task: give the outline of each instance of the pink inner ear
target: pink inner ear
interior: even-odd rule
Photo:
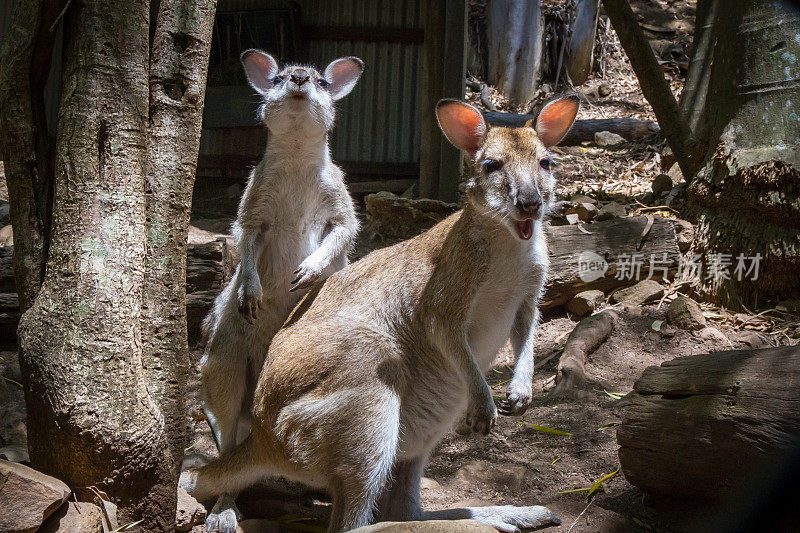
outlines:
[[[543,144],[548,147],[556,144],[564,137],[571,127],[577,115],[579,107],[579,102],[577,98],[570,97],[554,101],[543,108],[536,121],[535,129]]]
[[[467,104],[457,101],[441,102],[437,108],[437,117],[440,127],[447,138],[456,148],[472,153],[476,152],[483,142],[487,129],[482,115],[478,110]]]
[[[247,50],[242,57],[242,61],[248,80],[254,88],[260,91],[265,91],[272,87],[272,79],[278,71],[278,65],[272,57],[259,51],[253,50]]]

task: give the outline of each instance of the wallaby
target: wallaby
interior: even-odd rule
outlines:
[[[309,286],[345,266],[359,227],[352,201],[345,186],[343,172],[331,161],[327,136],[334,123],[334,103],[352,90],[363,70],[363,61],[354,57],[345,57],[331,62],[322,74],[307,66],[286,66],[281,70],[273,57],[258,50],[246,50],[241,57],[247,79],[262,98],[259,116],[268,129],[268,139],[264,156],[252,172],[240,203],[233,231],[241,262],[231,280],[217,298],[203,326],[208,340],[200,365],[204,406],[219,450],[224,453],[243,440],[249,431],[251,405],[256,383],[272,338]],[[209,515],[207,527],[235,531],[237,514],[232,493],[220,498]]]
[[[471,156],[464,208],[416,238],[374,252],[330,277],[302,300],[273,341],[256,389],[253,407],[253,431],[245,442],[200,469],[187,471],[181,477],[182,486],[199,499],[245,487],[267,476],[282,476],[331,491],[333,505],[329,531],[338,532],[369,524],[377,508],[377,520],[475,519],[508,533],[559,521],[545,506],[494,506],[425,512],[420,506],[419,483],[430,452],[466,410],[466,421],[475,433],[487,434],[495,424],[498,411],[483,373],[510,335],[517,361],[502,409],[507,414],[521,414],[531,402],[535,326],[538,320],[537,305],[549,265],[542,219],[554,196],[554,180],[547,148],[557,143],[571,127],[580,105],[572,95],[546,105],[534,124],[519,128],[488,127],[478,109],[457,100],[441,100],[436,109],[439,125],[450,142]]]

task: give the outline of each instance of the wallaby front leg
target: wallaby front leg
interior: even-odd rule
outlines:
[[[244,230],[239,242],[240,263],[239,268],[239,285],[237,293],[239,312],[251,323],[255,318],[256,314],[262,303],[263,291],[257,265],[265,244],[265,227],[257,230]]]
[[[526,411],[532,399],[532,381],[534,369],[534,358],[535,330],[539,321],[538,298],[532,298],[523,302],[517,313],[511,335],[511,339],[516,359],[513,376],[507,390],[507,399],[499,404],[500,414],[509,415],[521,415]]]
[[[331,230],[324,238],[319,248],[309,255],[299,266],[295,273],[295,278],[292,282],[290,291],[294,291],[307,288],[319,280],[324,270],[330,265],[332,261],[346,252],[355,240],[358,229],[357,220],[353,217],[343,217],[334,224]]]

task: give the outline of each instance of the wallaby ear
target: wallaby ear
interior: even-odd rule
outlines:
[[[254,49],[250,49],[243,52],[240,58],[245,70],[246,76],[251,86],[258,92],[262,94],[273,87],[273,80],[280,70],[277,61],[270,55],[262,51]]]
[[[540,139],[546,147],[556,145],[567,133],[570,129],[577,115],[580,106],[578,97],[575,95],[569,95],[548,103],[541,111],[536,120],[534,128]]]
[[[487,125],[480,111],[471,105],[459,100],[451,99],[444,99],[439,101],[436,107],[436,115],[440,128],[450,143],[459,149],[474,154],[483,143],[488,129]]]
[[[358,80],[364,69],[364,62],[357,57],[351,56],[335,60],[326,67],[324,74],[325,80],[329,83],[327,89],[333,100],[339,100],[351,92]]]

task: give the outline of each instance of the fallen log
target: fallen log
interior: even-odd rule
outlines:
[[[800,422],[800,346],[754,350],[737,350],[678,358],[646,370],[625,400],[629,405],[617,433],[620,463],[627,480],[645,491],[690,499],[717,500],[730,496],[743,488],[755,486],[753,474],[772,470],[771,465],[778,465],[797,438]]]
[[[613,330],[617,316],[613,310],[607,309],[592,316],[585,318],[578,323],[568,337],[559,361],[558,369],[555,378],[555,386],[550,395],[557,396],[563,395],[583,384],[586,378],[585,367],[587,356],[594,352],[610,335]]]
[[[217,240],[198,244],[188,244],[186,277],[187,291],[187,322],[189,342],[193,344],[201,339],[200,324],[210,309],[216,295],[231,277],[238,261],[233,249],[226,239],[221,238]],[[19,302],[15,291],[12,261],[13,247],[0,248],[0,343],[7,344],[16,343],[16,331],[19,320]]]
[[[620,135],[629,141],[636,141],[650,136],[661,131],[658,124],[652,121],[628,118],[612,118],[610,119],[588,119],[576,120],[571,129],[558,145],[563,146],[571,146],[594,141],[595,132],[608,131]],[[492,126],[521,127],[536,116],[533,115],[488,111],[483,114],[488,123]]]

